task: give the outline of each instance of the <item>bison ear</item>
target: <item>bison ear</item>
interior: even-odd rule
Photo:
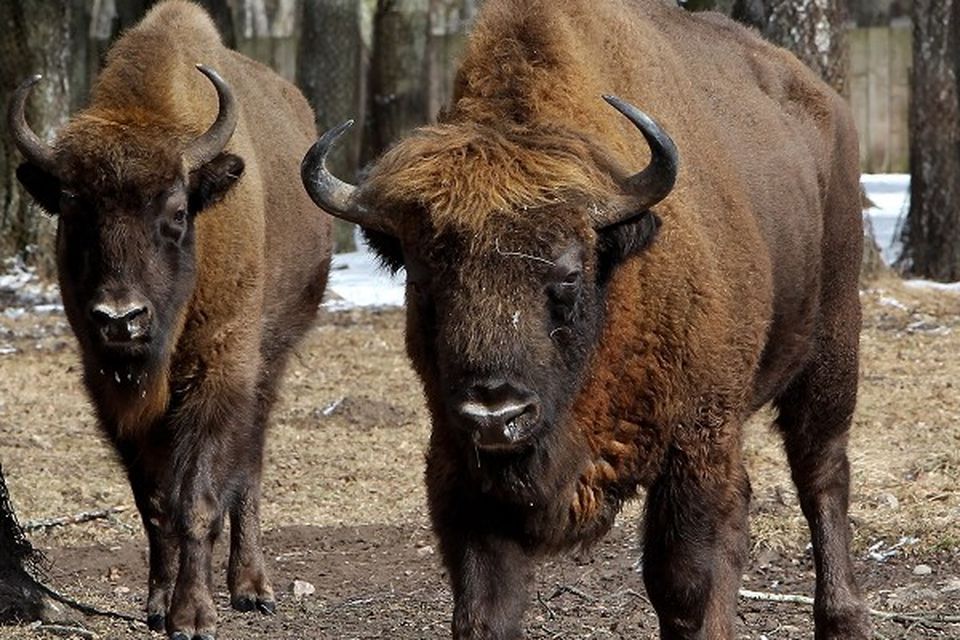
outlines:
[[[653,241],[661,224],[661,219],[648,209],[637,215],[620,221],[597,230],[598,236],[597,246],[598,258],[598,278],[601,283],[606,283],[613,270],[627,258],[640,252],[647,248]]]
[[[244,172],[245,165],[243,159],[236,155],[227,153],[221,153],[212,160],[191,171],[189,178],[189,211],[195,214],[220,201]]]
[[[50,214],[55,215],[60,211],[61,184],[59,179],[29,162],[24,162],[17,167],[16,174],[19,181],[40,207]]]

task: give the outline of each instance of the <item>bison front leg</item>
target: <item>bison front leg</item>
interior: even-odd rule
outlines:
[[[167,630],[172,640],[214,640],[217,616],[212,594],[212,557],[213,547],[222,525],[223,509],[220,502],[221,489],[214,481],[213,451],[210,443],[198,444],[190,461],[177,469],[181,482],[178,505],[180,564],[167,622]]]
[[[147,534],[149,547],[149,573],[147,607],[147,625],[151,630],[163,632],[165,628],[167,610],[170,604],[173,583],[177,572],[177,541],[168,518],[162,507],[162,498],[156,491],[156,483],[148,480],[139,473],[131,472],[130,477],[131,488]]]
[[[527,588],[532,576],[531,561],[515,542],[492,536],[476,536],[461,531],[462,535],[449,531],[441,534],[441,546],[450,577],[454,600],[452,635],[455,640],[514,640],[522,637],[521,619],[528,600]]]
[[[644,581],[651,601],[659,617],[661,638],[673,640],[733,640],[736,598],[748,550],[748,526],[747,522],[750,485],[738,451],[723,454],[724,461],[693,461],[681,449],[673,449],[668,455],[665,471],[649,489],[646,511],[643,563]]]

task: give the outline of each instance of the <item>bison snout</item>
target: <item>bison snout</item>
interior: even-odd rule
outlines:
[[[539,398],[535,393],[500,380],[496,380],[473,385],[467,392],[462,400],[455,405],[456,416],[463,427],[471,432],[473,442],[478,448],[494,450],[507,450],[519,447],[533,435],[541,418],[541,406]]]
[[[121,344],[144,341],[148,338],[152,315],[149,303],[137,297],[128,297],[97,301],[89,307],[89,316],[98,329],[105,343],[110,344]]]

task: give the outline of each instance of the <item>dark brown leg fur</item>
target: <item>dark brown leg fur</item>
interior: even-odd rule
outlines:
[[[644,580],[650,599],[659,617],[661,638],[691,640],[732,640],[736,597],[748,549],[747,512],[751,488],[737,450],[727,469],[720,473],[699,473],[685,455],[674,449],[662,476],[650,487],[646,506],[643,570]]]
[[[260,493],[260,474],[258,469],[255,474],[251,474],[248,483],[231,510],[231,539],[228,572],[228,585],[231,595],[231,604],[234,609],[241,611],[251,611],[255,609],[263,613],[273,614],[276,609],[275,597],[265,569],[260,539],[259,505]]]
[[[449,571],[455,604],[452,626],[454,640],[515,640],[523,637],[521,622],[528,598],[527,587],[532,577],[532,563],[515,542],[491,536],[461,538],[448,530],[441,541],[445,562]]]
[[[817,640],[858,640],[868,638],[870,633],[866,609],[860,597],[853,573],[849,552],[850,531],[847,517],[849,489],[849,464],[846,454],[847,436],[855,404],[857,377],[857,360],[856,343],[838,346],[823,338],[820,344],[820,352],[776,403],[780,411],[778,423],[782,431],[794,481],[797,486],[801,507],[810,527],[816,571],[815,626]]]
[[[216,475],[214,446],[200,446],[195,447],[196,454],[185,465],[178,465],[180,484],[178,507],[180,564],[167,621],[168,632],[173,640],[212,639],[215,635],[217,614],[212,596],[212,550],[222,525],[223,509],[219,499],[224,488],[215,482]]]
[[[136,504],[140,513],[148,539],[149,549],[149,570],[147,608],[147,623],[150,629],[161,632],[165,630],[165,620],[172,594],[172,587],[177,571],[177,542],[166,514],[159,509],[158,500],[153,484],[140,477],[131,475],[130,480]]]

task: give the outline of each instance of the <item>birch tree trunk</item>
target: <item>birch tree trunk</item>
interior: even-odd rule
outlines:
[[[847,96],[846,86],[849,60],[847,41],[847,16],[845,0],[762,0],[765,11],[765,24],[762,31],[768,39],[790,50],[841,95]]]
[[[32,128],[42,137],[50,139],[53,132],[66,121],[70,111],[72,89],[71,80],[76,74],[71,53],[77,43],[77,35],[72,26],[76,17],[82,14],[83,2],[76,0],[34,0],[30,2],[0,2],[0,27],[5,35],[0,39],[0,103],[5,108],[14,89],[27,77],[35,73],[42,73],[44,78],[35,88],[28,103],[27,116]],[[0,259],[16,256],[37,267],[43,276],[54,274],[54,242],[55,222],[32,203],[16,181],[15,172],[22,159],[9,136],[0,137],[2,148],[0,155]]]
[[[911,203],[902,234],[904,250],[898,265],[910,275],[944,281],[960,281],[960,86],[958,82],[960,67],[960,0],[913,0],[913,57],[910,129]]]
[[[286,79],[293,81],[297,73],[298,35],[297,20],[301,13],[300,0],[236,0],[228,4],[232,9],[231,24],[234,32],[225,41],[229,40],[238,51],[269,66]],[[227,22],[226,17],[221,15],[218,24]],[[222,9],[216,8],[214,15],[222,13]]]
[[[318,131],[322,132],[349,119],[356,120],[355,128],[343,137],[332,152],[329,162],[330,170],[346,181],[356,182],[364,122],[363,80],[364,76],[363,45],[361,30],[362,5],[360,0],[304,0],[301,15],[301,33],[296,72],[297,83],[315,110]],[[335,226],[335,252],[354,250],[353,226],[338,220]]]
[[[427,45],[427,77],[428,81],[427,114],[430,121],[435,121],[441,108],[448,104],[453,92],[453,81],[466,40],[467,30],[474,17],[478,4],[476,0],[429,0],[429,31]]]
[[[379,0],[373,23],[374,40],[368,89],[368,123],[361,161],[365,164],[372,160],[407,131],[428,122],[428,85],[427,40],[429,24],[429,0]]]

